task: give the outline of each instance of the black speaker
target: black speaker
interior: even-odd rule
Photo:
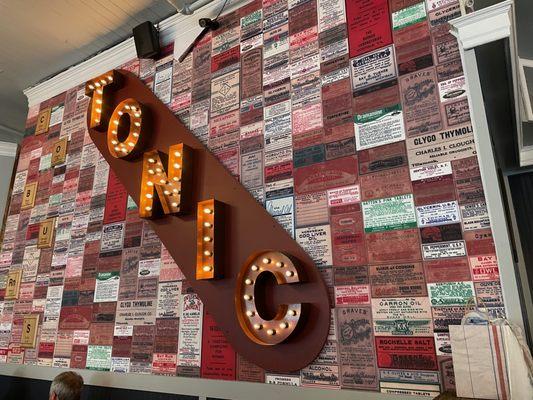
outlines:
[[[148,58],[153,59],[157,58],[160,53],[159,34],[156,28],[150,21],[147,21],[133,28],[133,33],[134,39],[137,55],[140,58]]]

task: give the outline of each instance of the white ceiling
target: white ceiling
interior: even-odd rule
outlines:
[[[80,62],[106,48],[131,36],[133,27],[147,20],[157,22],[175,13],[175,9],[163,0],[0,0],[0,127],[0,141],[19,141],[22,136],[27,112],[27,102],[22,90],[72,65]]]

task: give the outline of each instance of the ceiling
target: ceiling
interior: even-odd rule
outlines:
[[[164,0],[44,0],[37,1],[0,0],[0,141],[18,142],[22,138],[27,110],[27,102],[22,90],[39,82],[131,36],[131,31],[134,26],[147,20],[157,22],[175,13],[175,9]],[[522,57],[533,58],[533,0],[515,0],[517,20],[519,53]],[[485,0],[479,2],[484,6],[498,2],[498,0]]]
[[[90,57],[98,52],[131,36],[133,27],[147,20],[157,22],[175,13],[175,9],[165,0],[44,0],[36,1],[0,0],[0,141],[18,142],[22,138],[27,111],[27,101],[22,90],[40,81]]]

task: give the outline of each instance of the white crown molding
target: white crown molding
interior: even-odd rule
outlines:
[[[6,142],[0,142],[0,156],[3,156],[16,157],[18,146],[16,143]]]
[[[512,12],[513,0],[507,0],[494,5],[457,18],[449,22],[451,26],[451,32],[461,43],[465,50],[484,44],[508,37],[511,35],[513,17]]]
[[[30,107],[66,91],[137,57],[133,37],[131,37],[79,64],[75,65],[45,81],[28,88],[23,91],[27,98]],[[202,17],[215,17],[224,0],[214,0],[191,15],[176,14],[158,23],[161,46],[170,44],[178,37],[183,37],[184,49],[201,30],[198,24],[198,19]],[[233,1],[229,0],[225,12],[232,11],[249,1],[238,0]]]

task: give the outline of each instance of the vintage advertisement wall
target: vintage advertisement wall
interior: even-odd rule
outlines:
[[[134,60],[121,67],[139,76],[314,259],[329,289],[333,308],[330,335],[320,356],[306,368],[286,376],[264,371],[236,354],[147,222],[139,218],[138,209],[92,143],[86,125],[87,98],[81,85],[30,109],[27,123],[28,135],[23,141],[0,257],[0,362],[133,373],[173,375],[338,389],[359,389],[393,393],[434,394],[455,387],[447,325],[459,323],[470,297],[477,296],[497,317],[504,314],[498,266],[477,160],[458,46],[446,23],[460,14],[457,0],[265,0],[255,1],[221,18],[221,28],[205,37],[183,64],[174,59],[171,45],[160,60]],[[24,315],[40,314],[36,348],[22,348]],[[53,217],[55,231],[51,248],[37,246],[40,222]],[[66,138],[66,159],[62,161],[56,144]],[[16,297],[10,282],[20,282]]]

